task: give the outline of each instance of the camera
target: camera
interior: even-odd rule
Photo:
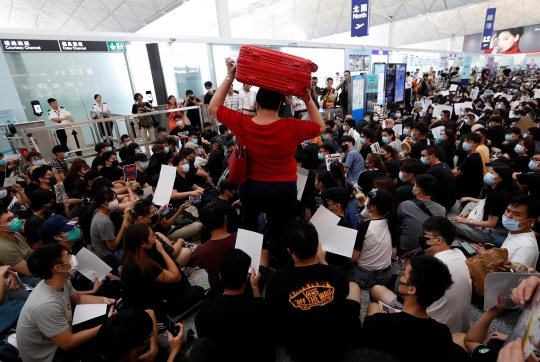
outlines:
[[[195,100],[195,97],[194,96],[190,96],[191,101],[192,100]]]

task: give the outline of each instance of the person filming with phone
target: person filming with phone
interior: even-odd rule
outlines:
[[[140,93],[135,93],[134,98],[136,102],[132,107],[132,114],[139,114],[147,112],[153,112],[156,110],[147,102],[143,102],[143,95]]]

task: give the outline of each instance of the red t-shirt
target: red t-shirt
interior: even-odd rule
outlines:
[[[297,180],[297,168],[294,154],[301,142],[316,137],[319,133],[320,127],[313,122],[300,120],[292,118],[284,118],[267,125],[260,125],[252,122],[252,116],[222,106],[217,109],[217,120],[230,128],[237,137],[238,142],[242,124],[242,117],[244,117],[245,127],[244,131],[247,148],[247,178],[255,180],[268,182],[291,181]]]
[[[201,268],[206,270],[208,274],[208,279],[213,292],[214,297],[220,296],[224,293],[223,285],[219,277],[219,264],[225,252],[235,248],[236,240],[236,234],[232,234],[224,239],[216,240],[209,240],[195,249],[194,258],[194,263]]]

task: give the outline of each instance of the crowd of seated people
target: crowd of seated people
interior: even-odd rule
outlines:
[[[469,243],[477,255],[493,247],[507,250],[509,259],[496,266],[499,272],[510,272],[517,262],[532,274],[513,291],[514,304],[523,307],[540,283],[537,273],[540,227],[540,129],[535,125],[524,130],[518,122],[528,115],[535,124],[540,120],[540,99],[533,98],[540,75],[535,73],[471,83],[446,96],[434,87],[422,91],[411,104],[388,104],[387,114],[378,111],[357,121],[349,115],[324,122],[320,116],[316,83],[311,100],[304,103],[311,120],[278,117],[291,102],[278,93],[261,88],[256,94],[247,84],[230,105],[235,66],[227,59],[227,78],[215,89],[207,81],[204,102],[211,117],[210,122],[186,122],[183,112],[170,112],[168,127],[155,127],[157,141],[144,147],[123,134],[117,148],[107,142],[96,143],[92,162],[79,157],[66,162],[70,149],[64,145],[54,146],[48,165],[39,152],[29,152],[25,158],[28,169],[15,184],[0,190],[0,319],[19,316],[0,337],[16,332],[18,352],[23,361],[154,361],[277,360],[276,348],[283,348],[296,361],[524,361],[515,343],[503,347],[504,334],[497,332],[484,342],[491,323],[506,307],[502,297],[475,322],[470,307],[479,297],[466,262],[471,255],[458,241]],[[326,249],[313,221],[320,208],[325,208],[340,227],[356,230],[351,256],[345,256]],[[72,325],[74,311],[82,304],[108,304],[107,315],[98,325],[80,331]],[[253,268],[249,254],[235,247],[239,228],[264,234],[259,266]],[[241,141],[248,146],[247,181],[239,184],[230,181],[229,158]],[[86,278],[76,255],[82,251],[93,253],[112,269],[103,280]],[[176,172],[168,205],[153,204],[162,167],[173,167]],[[452,105],[473,102],[461,112],[432,113],[435,105]],[[194,282],[193,269],[206,271],[208,290]],[[136,165],[136,180],[124,181],[123,165]],[[297,198],[297,172],[308,176],[302,194]],[[0,182],[12,171],[0,153]],[[193,331],[181,324],[186,316],[195,314]],[[178,107],[174,96],[169,96],[169,110]],[[362,299],[362,291],[368,291],[370,302]],[[388,314],[382,305],[401,312]],[[324,92],[333,94],[330,81]],[[423,107],[424,100],[431,100],[432,106]]]

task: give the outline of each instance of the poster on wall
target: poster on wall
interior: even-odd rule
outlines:
[[[460,67],[461,73],[461,85],[464,86],[468,85],[469,81],[469,78],[471,74],[472,68],[472,55],[467,55],[463,58],[464,60],[463,65],[464,66]]]
[[[448,68],[449,62],[449,58],[447,57],[440,57],[439,66],[441,68]]]
[[[349,57],[349,68],[348,68],[351,72],[364,71],[369,71],[369,65],[370,55],[360,55],[350,54]]]
[[[374,63],[374,69],[373,73],[378,75],[378,88],[377,103],[378,105],[382,105],[384,101],[385,78],[385,75],[386,63]]]
[[[490,41],[489,49],[482,50],[484,54],[506,54],[529,53],[540,52],[540,43],[538,40],[540,36],[540,25],[533,25],[531,26],[521,27],[497,30],[494,30]],[[464,36],[463,53],[476,53],[481,52],[482,34],[474,34]]]
[[[364,118],[364,103],[365,81],[365,77],[364,73],[359,75],[352,75],[352,111],[351,113],[353,118],[358,120]]]
[[[400,102],[404,101],[405,84],[406,78],[406,64],[396,64],[396,73],[395,88],[395,92],[394,96],[395,102]]]
[[[391,103],[394,102],[395,96],[396,74],[396,64],[388,64],[386,67],[385,78],[386,76],[385,83],[385,96],[387,103]]]
[[[379,75],[375,74],[368,74],[366,78],[366,84],[365,107],[366,111],[370,113],[374,112],[374,109],[377,104],[378,90],[378,81]]]

